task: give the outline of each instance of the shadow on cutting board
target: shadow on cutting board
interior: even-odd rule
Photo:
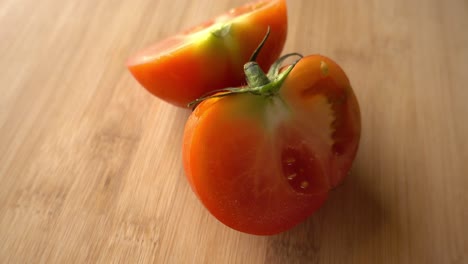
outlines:
[[[398,232],[398,226],[394,222],[389,211],[385,209],[384,202],[375,188],[367,182],[358,164],[343,184],[330,193],[329,199],[320,210],[303,223],[289,231],[275,236],[269,237],[266,263],[320,263],[324,262],[343,263],[352,263],[351,259],[359,260],[372,258],[372,248],[379,246],[377,242],[382,240],[382,229],[386,228],[395,229],[390,232]]]

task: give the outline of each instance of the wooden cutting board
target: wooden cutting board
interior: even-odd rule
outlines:
[[[321,53],[338,61],[349,75],[361,106],[363,124],[361,145],[351,174],[314,216],[290,231],[271,237],[252,236],[234,231],[221,224],[204,209],[189,188],[181,165],[181,138],[189,111],[171,106],[152,96],[137,84],[125,68],[125,61],[133,52],[236,6],[243,4],[246,0],[209,1],[171,0],[91,0],[71,1],[49,0],[2,0],[0,7],[0,263],[337,263],[468,263],[468,36],[468,3],[462,0],[390,1],[379,0],[331,1],[288,0],[289,34],[284,52]]]

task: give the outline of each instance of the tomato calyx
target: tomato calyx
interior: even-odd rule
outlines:
[[[256,61],[258,55],[266,41],[270,33],[270,29],[268,28],[266,35],[252,55],[249,61],[244,66],[244,72],[246,77],[247,85],[248,86],[232,88],[225,88],[213,91],[189,103],[187,107],[194,109],[198,104],[207,99],[223,97],[235,94],[247,93],[267,97],[276,95],[279,91],[284,81],[295,66],[304,56],[298,53],[290,53],[282,56],[275,61],[270,68],[267,74],[264,72]],[[280,71],[283,62],[287,59],[295,56],[300,57],[296,60],[283,71]]]
[[[221,38],[223,38],[229,34],[231,30],[231,27],[232,23],[224,23],[219,25],[212,30],[211,29],[211,34],[216,37]]]

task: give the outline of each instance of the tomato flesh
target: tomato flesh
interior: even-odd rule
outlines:
[[[276,59],[280,55],[285,42],[287,31],[286,0],[268,0],[249,4],[232,10],[216,18],[162,41],[162,42],[145,49],[132,56],[127,62],[128,68],[138,82],[152,94],[176,106],[186,107],[188,103],[211,91],[222,88],[239,86],[245,82],[243,71],[243,64],[247,62],[254,51],[263,38],[269,26],[271,32],[270,41],[266,43],[257,61],[265,71]]]
[[[281,148],[281,158],[282,172],[287,181],[294,191],[305,194],[314,194],[326,192],[328,189],[328,182],[325,176],[318,159],[310,149],[306,142],[297,139],[289,139],[287,143]]]
[[[153,60],[157,59],[162,54],[169,53],[181,47],[186,41],[185,36],[173,36],[175,37],[168,38],[141,51],[126,62],[131,67],[134,65],[138,65]]]
[[[337,186],[346,176],[351,166],[357,151],[360,135],[360,128],[361,124],[359,106],[346,74],[335,62],[325,56],[316,55],[307,57],[307,63],[298,63],[283,85],[290,89],[281,89],[280,94],[291,102],[292,109],[299,120],[304,120],[304,130],[314,134],[312,140],[316,139],[318,143],[323,143],[318,152],[329,152],[330,173],[327,173],[332,187]],[[328,66],[326,72],[322,69],[324,64]],[[322,132],[317,135],[317,131]]]

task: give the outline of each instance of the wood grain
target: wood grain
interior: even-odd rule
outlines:
[[[468,2],[461,0],[392,1],[374,0],[289,1],[289,34],[285,52],[320,53],[330,56],[342,65],[349,75],[361,105],[363,124],[362,142],[350,177],[336,190],[323,208],[303,224],[285,233],[270,237],[251,236],[234,231],[217,222],[201,205],[190,189],[183,174],[180,149],[184,123],[190,113],[154,98],[135,82],[125,68],[125,59],[136,50],[247,1],[132,0],[72,1],[46,0],[2,0],[0,7],[0,263],[395,263],[468,263],[468,141],[468,103]]]

